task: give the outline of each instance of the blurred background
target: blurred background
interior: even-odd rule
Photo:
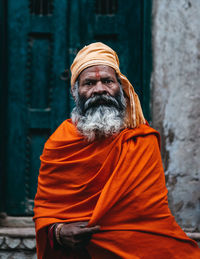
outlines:
[[[169,202],[172,212],[180,226],[194,239],[200,240],[200,96],[200,2],[195,0],[182,0],[176,1],[166,0],[56,0],[0,0],[0,118],[1,122],[0,133],[0,232],[0,256],[7,258],[11,254],[16,258],[35,258],[35,244],[33,224],[31,218],[33,214],[33,202],[37,186],[37,179],[40,163],[39,158],[46,140],[62,121],[69,117],[74,104],[70,92],[70,66],[78,50],[88,44],[98,41],[106,43],[116,51],[119,57],[121,71],[126,75],[133,85],[140,98],[145,116],[151,126],[160,131],[162,144],[161,150],[166,177],[166,181],[169,192]]]

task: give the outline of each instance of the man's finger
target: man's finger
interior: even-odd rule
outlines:
[[[99,232],[100,228],[100,226],[96,226],[92,227],[88,227],[80,228],[77,234],[78,235],[89,234],[93,234]]]
[[[87,227],[88,223],[89,222],[81,222],[79,226],[78,224],[79,227],[83,228]]]
[[[81,222],[76,222],[65,224],[68,225],[80,227],[86,227],[88,225],[88,221],[83,221]]]

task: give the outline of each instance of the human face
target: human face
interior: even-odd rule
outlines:
[[[104,65],[97,65],[84,69],[79,76],[79,95],[85,99],[87,100],[89,98],[97,95],[101,95],[104,94],[109,96],[115,96],[120,90],[119,86],[119,82],[117,80],[116,73],[114,69],[108,66]]]

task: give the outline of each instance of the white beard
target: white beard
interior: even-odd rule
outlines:
[[[125,99],[121,84],[119,84],[120,88],[119,93],[114,96],[101,95],[101,96],[92,97],[84,101],[83,101],[79,95],[78,87],[78,81],[76,81],[73,91],[73,95],[75,98],[76,105],[72,111],[71,116],[73,124],[76,126],[79,133],[83,135],[87,141],[91,142],[97,140],[118,134],[125,126],[126,99]],[[98,103],[99,98],[107,103],[105,104]]]
[[[108,137],[112,135],[118,134],[124,127],[124,111],[120,112],[116,107],[111,106],[111,107],[104,105],[99,105],[101,106],[89,108],[84,115],[81,115],[78,111],[77,107],[74,108],[71,115],[72,115],[72,121],[76,126],[79,132],[90,142],[103,137]]]

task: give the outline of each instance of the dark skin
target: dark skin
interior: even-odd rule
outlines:
[[[100,228],[100,226],[87,227],[88,223],[89,222],[83,221],[85,222],[80,222],[68,223],[63,225],[60,231],[60,239],[64,247],[69,248],[73,250],[81,249],[88,245],[89,242],[92,236],[92,234],[99,232]]]
[[[117,79],[115,70],[112,68],[108,66],[102,65],[95,65],[97,66],[92,66],[83,70],[79,76],[79,94],[87,99],[95,95],[106,94],[111,96],[115,96],[116,93],[119,92],[119,84]]]
[[[116,93],[119,92],[119,84],[117,79],[115,70],[109,66],[101,65],[92,66],[83,70],[79,76],[79,94],[87,99],[95,95],[99,95],[104,94],[112,96],[115,96]],[[73,250],[81,249],[85,247],[89,242],[93,234],[99,232],[100,228],[101,227],[97,225],[92,227],[87,227],[88,222],[80,222],[68,223],[63,225],[60,231],[60,239],[64,247],[69,248]]]

